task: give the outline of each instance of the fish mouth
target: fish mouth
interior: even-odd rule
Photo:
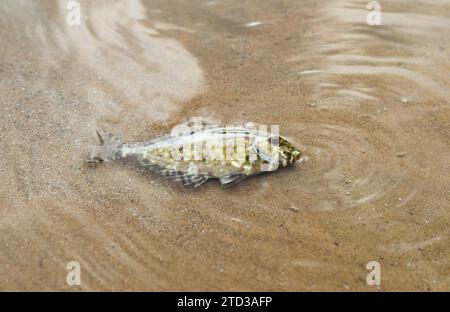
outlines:
[[[301,157],[301,152],[296,150],[292,152],[292,154],[294,161],[298,161]]]

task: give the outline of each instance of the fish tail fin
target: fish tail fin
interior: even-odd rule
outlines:
[[[114,160],[119,158],[119,154],[122,143],[120,139],[109,133],[102,131],[95,130],[98,137],[100,145],[95,146],[90,150],[89,156],[87,160],[88,163],[96,163],[110,161]]]

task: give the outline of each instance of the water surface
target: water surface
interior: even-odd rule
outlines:
[[[365,1],[259,1],[255,0],[173,1],[81,1],[82,25],[70,27],[66,22],[66,0],[19,1],[3,0],[0,4],[0,96],[0,140],[4,149],[0,161],[0,289],[66,290],[66,263],[75,259],[82,264],[82,290],[367,290],[365,263],[379,260],[383,271],[382,290],[449,290],[450,117],[449,102],[450,1],[382,1],[382,26],[369,26],[366,22],[367,11]],[[95,129],[105,129],[133,143],[170,131],[172,127],[195,117],[226,124],[252,122],[280,126],[280,132],[299,144],[306,161],[292,169],[250,179],[232,189],[222,190],[214,181],[199,189],[185,188],[156,175],[141,172],[114,162],[93,169],[82,165],[90,146],[96,143]]]

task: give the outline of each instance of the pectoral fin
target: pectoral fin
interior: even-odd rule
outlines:
[[[220,177],[220,181],[222,186],[222,188],[228,188],[236,184],[241,181],[247,177],[247,175],[242,173],[232,173],[224,176]]]
[[[157,171],[161,174],[174,181],[180,182],[185,185],[192,185],[195,187],[197,187],[201,185],[207,181],[210,177],[206,175],[196,174],[192,174],[180,172],[175,170],[174,170],[165,169]]]

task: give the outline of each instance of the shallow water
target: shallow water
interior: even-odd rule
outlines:
[[[66,24],[66,1],[21,1],[3,0],[0,4],[0,124],[3,152],[0,158],[0,289],[71,289],[66,283],[66,263],[75,259],[82,265],[82,290],[372,290],[366,283],[366,263],[375,259],[381,263],[383,290],[449,290],[450,108],[449,101],[450,1],[382,1],[382,26],[369,26],[366,22],[367,11],[365,1],[219,1],[80,1],[83,19],[80,27]],[[140,142],[169,131],[173,126],[196,117],[226,124],[252,122],[280,126],[280,133],[295,141],[305,153],[305,162],[294,168],[250,179],[231,189],[223,190],[214,181],[194,190],[114,162],[92,169],[82,164],[99,128],[115,133],[130,142]]]

